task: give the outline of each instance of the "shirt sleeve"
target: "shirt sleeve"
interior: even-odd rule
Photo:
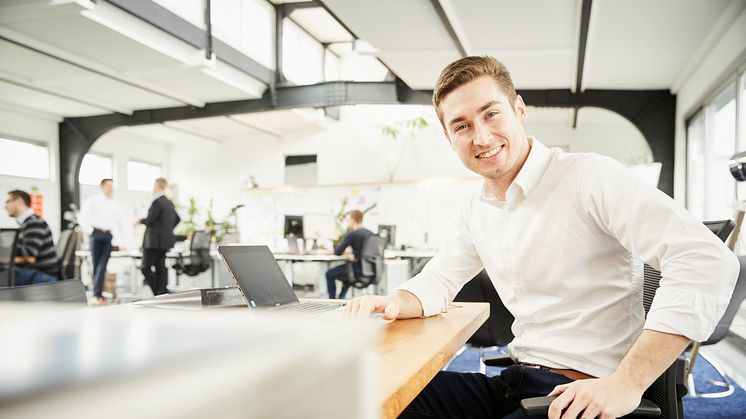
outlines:
[[[455,222],[451,232],[438,252],[427,264],[423,269],[421,273],[401,285],[397,289],[407,291],[415,295],[419,300],[423,308],[423,315],[427,317],[441,313],[447,304],[452,301],[463,285],[475,276],[484,267],[476,251],[470,235],[468,219],[469,205],[465,205],[459,220]]]
[[[351,232],[348,232],[344,237],[342,241],[338,244],[334,251],[335,255],[339,256],[343,254],[344,250],[351,244]]]
[[[93,227],[90,223],[92,216],[93,207],[92,198],[89,198],[84,201],[81,207],[79,221],[79,223],[83,231],[86,235],[90,235],[93,231]]]
[[[685,336],[696,341],[703,341],[709,338],[728,305],[739,270],[739,263],[736,257],[703,223],[661,191],[643,182],[612,158],[593,156],[587,160],[579,174],[575,198],[582,212],[603,231],[614,237],[630,252],[661,272],[662,277],[643,328]]]

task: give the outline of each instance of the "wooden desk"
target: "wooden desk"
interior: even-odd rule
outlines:
[[[478,328],[486,321],[489,315],[489,303],[456,303],[448,306],[448,312],[437,316],[421,319],[398,320],[390,323],[377,347],[380,361],[381,378],[380,385],[380,395],[382,402],[382,418],[396,418]]]

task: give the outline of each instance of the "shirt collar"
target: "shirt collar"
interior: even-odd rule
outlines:
[[[16,222],[20,225],[22,225],[30,216],[34,214],[34,213],[33,209],[29,208],[24,213],[17,217],[16,218]]]
[[[161,196],[165,196],[165,193],[163,192],[158,192],[153,196],[152,201],[154,201],[161,197]]]
[[[528,141],[531,146],[527,159],[508,190],[506,197],[508,200],[511,195],[510,190],[515,185],[521,189],[524,196],[528,196],[533,189],[537,186],[548,166],[550,161],[550,150],[533,136],[528,136]],[[502,205],[505,201],[499,201],[495,195],[491,193],[487,187],[486,183],[483,183],[480,198],[485,202]]]

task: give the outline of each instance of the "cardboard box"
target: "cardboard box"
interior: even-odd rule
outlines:
[[[116,296],[116,274],[114,273],[106,272],[103,287],[103,291],[109,293],[114,297]]]

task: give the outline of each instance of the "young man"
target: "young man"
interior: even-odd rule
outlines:
[[[20,227],[16,246],[15,265],[15,285],[26,285],[36,283],[52,282],[59,280],[59,271],[58,260],[50,228],[44,220],[36,215],[30,207],[31,203],[30,195],[24,191],[18,190],[8,191],[5,208],[10,217],[15,217]]]
[[[119,203],[112,198],[113,190],[113,179],[103,179],[100,183],[100,193],[90,197],[83,204],[81,210],[81,224],[90,236],[90,247],[93,265],[93,294],[98,304],[103,304],[107,302],[102,294],[105,274],[108,262],[112,249],[112,239],[115,231],[121,233],[121,209]],[[118,239],[121,241],[121,234]]]
[[[143,257],[141,270],[154,295],[167,294],[168,272],[165,264],[166,252],[175,244],[175,237],[173,233],[174,227],[180,222],[180,218],[176,212],[173,203],[164,195],[168,184],[165,178],[159,178],[155,180],[153,190],[154,196],[146,218],[139,220],[139,223],[147,225],[143,239]]]
[[[348,216],[348,231],[343,239],[335,249],[335,255],[341,255],[350,246],[355,259],[353,266],[353,270],[356,274],[360,274],[362,270],[362,265],[360,259],[364,242],[367,237],[373,234],[371,231],[363,227],[363,213],[358,210],[352,210]],[[347,275],[346,264],[342,264],[330,269],[326,273],[327,285],[329,298],[333,299],[337,298],[336,293],[336,279],[343,283],[342,289],[338,297],[340,299],[344,299],[350,286]]]
[[[440,372],[404,412],[403,417],[523,417],[518,407],[519,399],[550,394],[559,397],[550,405],[549,418],[606,418],[622,416],[636,408],[644,391],[685,349],[690,340],[707,340],[728,304],[739,268],[736,257],[700,222],[659,190],[645,185],[614,160],[594,154],[574,154],[548,148],[523,131],[528,111],[521,97],[516,94],[506,66],[491,57],[465,57],[445,67],[436,84],[432,98],[447,139],[465,166],[485,178],[482,190],[466,202],[451,236],[423,271],[389,296],[366,296],[351,302],[346,310],[354,317],[382,311],[388,319],[437,315],[467,281],[484,267],[506,306],[515,317],[510,354],[519,364],[504,369],[500,376],[489,378],[480,374]],[[646,320],[642,306],[642,265],[634,256],[661,270],[663,278]]]

